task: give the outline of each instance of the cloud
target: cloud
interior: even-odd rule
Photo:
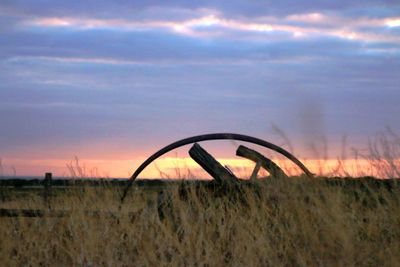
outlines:
[[[400,56],[399,5],[392,1],[296,1],[296,3],[264,1],[230,1],[229,5],[221,1],[174,1],[169,3],[158,1],[113,2],[101,1],[39,1],[31,2],[5,0],[0,5],[0,149],[3,158],[10,154],[17,158],[25,153],[39,157],[60,154],[64,158],[70,158],[75,154],[83,153],[88,156],[97,156],[102,145],[115,155],[126,150],[148,152],[178,138],[206,132],[227,131],[246,133],[269,139],[268,126],[273,122],[288,131],[296,143],[302,141],[301,132],[305,124],[313,125],[312,118],[325,126],[328,135],[354,134],[360,137],[370,134],[384,126],[396,124],[398,112]],[[304,120],[300,114],[311,114],[310,101],[316,102],[323,115],[313,114]]]
[[[303,37],[302,38],[312,37],[316,35],[337,37],[338,38],[368,42],[398,42],[400,37],[385,34],[382,28],[383,26],[394,27],[398,27],[400,19],[396,18],[371,19],[359,18],[350,19],[348,18],[332,17],[319,13],[312,13],[308,14],[295,14],[282,18],[270,18],[263,22],[256,22],[226,18],[212,14],[182,21],[165,21],[154,19],[145,21],[113,19],[90,19],[84,18],[62,17],[39,18],[24,22],[23,24],[40,27],[57,27],[75,30],[88,30],[97,29],[121,31],[149,31],[166,30],[173,33],[191,36],[201,38],[209,38],[229,36],[226,31],[232,31],[234,36],[236,32],[248,32],[256,35],[269,34],[266,36],[270,37],[272,33],[287,33],[293,38]],[[382,29],[379,33],[376,32],[372,33],[359,30],[363,27],[377,27]],[[296,25],[292,22],[308,23],[305,25]],[[327,22],[331,27],[326,27]],[[317,24],[322,22],[322,26]]]
[[[77,0],[65,0],[56,2],[48,0],[43,0],[35,1],[35,5],[28,1],[20,0],[16,1],[12,0],[4,0],[1,4],[1,9],[3,12],[19,14],[27,16],[38,16],[49,15],[53,16],[68,15],[90,16],[103,17],[128,17],[147,10],[153,10],[153,12],[169,10],[175,10],[175,13],[182,13],[182,10],[188,10],[211,9],[218,10],[230,16],[245,16],[250,17],[266,15],[288,15],[298,13],[310,13],[322,10],[332,12],[341,12],[351,10],[378,8],[392,10],[398,8],[398,2],[395,0],[366,0],[361,2],[356,0],[344,1],[329,1],[319,0],[310,2],[307,0],[300,0],[295,2],[288,0],[278,1],[259,1],[233,0],[228,3],[224,1],[213,1],[209,0],[195,1],[189,1],[175,0],[166,2],[157,0],[143,1],[128,1],[118,0],[114,1],[96,0],[81,1]]]
[[[400,18],[389,18],[385,20],[385,25],[387,25],[389,27],[400,27]]]

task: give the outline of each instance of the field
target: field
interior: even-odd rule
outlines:
[[[333,266],[394,266],[400,262],[400,188],[396,180],[377,180],[369,178],[353,179],[338,179],[292,177],[285,179],[271,178],[252,183],[244,183],[233,191],[211,190],[203,183],[170,182],[168,187],[148,184],[136,185],[119,210],[119,200],[122,187],[115,184],[105,182],[97,186],[89,185],[54,188],[50,206],[54,210],[67,210],[71,213],[65,217],[26,218],[22,217],[0,218],[0,258],[3,266],[104,266],[163,266],[167,265],[190,266],[312,266],[316,265]],[[26,189],[3,186],[1,190],[1,208],[46,209],[48,204],[43,202],[41,190],[35,187]],[[168,197],[161,208],[157,206],[157,194],[163,188]],[[93,210],[100,211],[96,214],[86,213]]]
[[[397,135],[392,139],[380,136],[372,141],[362,159],[371,165],[361,170],[372,170],[372,174],[390,179],[377,179],[373,177],[348,177],[343,159],[339,159],[335,171],[339,178],[333,175],[310,178],[305,176],[271,177],[254,180],[243,180],[232,186],[222,186],[208,181],[160,180],[138,180],[131,189],[122,206],[120,200],[126,181],[106,179],[88,179],[54,180],[51,190],[46,195],[43,187],[44,181],[0,180],[0,258],[2,266],[243,266],[397,266],[400,261],[400,182],[398,178],[400,173],[400,140]],[[41,210],[40,217],[13,216],[8,210]]]

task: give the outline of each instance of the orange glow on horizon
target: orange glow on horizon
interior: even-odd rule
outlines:
[[[67,161],[59,159],[57,160],[46,159],[36,160],[3,160],[3,166],[0,168],[4,176],[41,176],[46,172],[51,172],[58,177],[62,177],[81,176],[91,178],[129,178],[134,171],[145,158],[138,160],[120,160],[86,159]],[[347,159],[340,161],[336,159],[321,160],[315,159],[309,160],[301,160],[312,172],[318,175],[339,176],[365,176],[369,175],[384,178],[388,176],[384,173],[390,173],[391,166],[383,161],[376,161],[364,159]],[[191,178],[210,179],[210,176],[204,171],[200,167],[197,163],[190,158],[186,157],[164,157],[157,160],[146,168],[138,178]],[[218,158],[219,162],[233,171],[239,177],[245,179],[249,177],[255,165],[255,163],[245,159],[237,158]],[[303,172],[290,161],[286,159],[272,159],[289,175],[299,175]],[[395,166],[400,170],[400,159],[392,160]],[[259,175],[266,175],[269,174],[265,171]]]

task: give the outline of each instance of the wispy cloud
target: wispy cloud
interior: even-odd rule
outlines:
[[[390,27],[400,27],[400,17],[398,18],[391,18],[385,19],[385,25],[389,26]]]
[[[400,19],[395,17],[374,19],[362,18],[352,18],[326,15],[322,13],[311,13],[307,14],[295,14],[280,18],[281,17],[255,18],[253,21],[248,19],[239,19],[227,18],[220,15],[211,14],[195,18],[178,21],[170,20],[166,21],[154,19],[150,20],[105,19],[87,18],[61,17],[39,18],[23,22],[26,26],[47,27],[55,27],[76,30],[83,30],[102,29],[118,31],[147,31],[166,30],[170,32],[199,38],[228,37],[233,35],[232,31],[237,32],[247,32],[256,35],[264,35],[271,36],[275,33],[286,33],[289,35],[279,35],[283,38],[315,38],[315,36],[330,36],[350,40],[354,40],[366,42],[398,42],[400,39],[398,35],[386,32],[384,27],[396,27],[400,26]],[[369,27],[372,30],[364,30]],[[234,38],[240,38],[238,35]]]

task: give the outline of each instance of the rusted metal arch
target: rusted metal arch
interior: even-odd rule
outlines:
[[[130,188],[135,180],[139,175],[148,165],[161,156],[170,151],[185,145],[203,141],[216,140],[231,140],[242,141],[251,143],[259,145],[272,150],[281,154],[290,160],[294,163],[309,177],[313,177],[313,174],[293,155],[289,152],[279,146],[276,145],[261,139],[246,135],[231,133],[213,133],[211,134],[207,134],[195,136],[179,140],[171,144],[166,146],[153,154],[139,166],[130,178],[121,198],[121,204],[122,204]]]

